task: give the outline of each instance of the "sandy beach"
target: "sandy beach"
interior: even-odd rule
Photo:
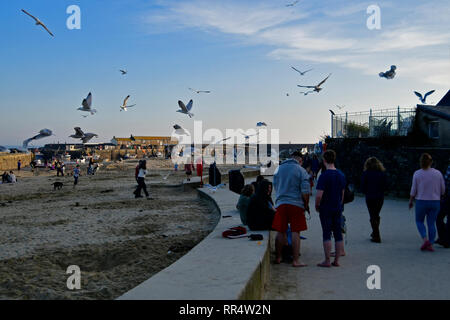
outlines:
[[[210,204],[198,197],[196,190],[178,186],[186,176],[183,171],[174,172],[171,160],[148,160],[149,174],[146,181],[152,199],[134,199],[133,191],[136,185],[134,178],[135,161],[102,165],[95,176],[86,176],[86,167],[82,166],[82,173],[77,188],[73,189],[73,176],[56,177],[56,172],[41,169],[33,173],[29,170],[22,170],[18,175],[18,184],[0,184],[0,299],[114,299],[180,258],[205,237],[217,224],[220,215]],[[69,265],[78,265],[81,270],[81,290],[70,291],[66,286],[68,276],[65,271]],[[54,190],[52,183],[59,180],[65,184],[61,190]]]

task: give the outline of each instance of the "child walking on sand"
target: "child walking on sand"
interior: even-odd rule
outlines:
[[[78,179],[80,175],[80,166],[78,165],[74,168],[73,172],[74,182],[73,188],[75,188],[78,183]]]

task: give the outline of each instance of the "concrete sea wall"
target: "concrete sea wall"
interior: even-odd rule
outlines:
[[[388,137],[381,139],[373,139],[369,138],[363,139],[353,138],[337,139],[331,139],[327,140],[327,149],[333,149],[337,154],[336,167],[343,171],[349,181],[355,185],[357,191],[360,191],[360,181],[366,159],[372,156],[376,157],[385,165],[388,181],[388,194],[393,196],[402,197],[408,197],[411,186],[413,173],[420,168],[419,159],[422,153],[429,153],[433,159],[433,167],[439,170],[444,174],[449,163],[450,155],[450,148],[441,148],[421,146],[408,146],[407,140],[400,137]]]
[[[30,163],[32,159],[32,154],[30,153],[26,154],[22,153],[0,153],[0,170],[2,174],[4,172],[2,171],[17,170],[17,163],[20,159],[22,163],[22,167],[29,166]]]

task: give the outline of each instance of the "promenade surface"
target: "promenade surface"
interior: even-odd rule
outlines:
[[[308,222],[308,230],[301,234],[308,239],[301,242],[301,261],[309,265],[304,268],[294,268],[289,264],[271,265],[271,279],[266,288],[266,299],[381,299],[450,299],[450,250],[435,244],[435,252],[421,252],[419,249],[422,242],[416,228],[414,217],[414,209],[410,211],[406,200],[386,199],[381,214],[381,228],[382,244],[371,243],[369,237],[371,230],[364,198],[356,196],[355,201],[345,206],[348,232],[346,248],[346,256],[340,259],[341,267],[322,268],[315,265],[323,260],[322,233],[318,214],[314,209],[314,199],[311,199],[312,218]],[[369,276],[366,268],[371,265],[378,265],[381,270],[381,290],[369,290],[366,283]]]

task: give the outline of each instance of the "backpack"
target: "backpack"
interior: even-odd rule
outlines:
[[[136,180],[139,174],[140,167],[138,164],[135,169],[135,176]]]
[[[348,184],[345,189],[344,192],[344,204],[352,202],[354,199],[354,185],[352,184]]]

